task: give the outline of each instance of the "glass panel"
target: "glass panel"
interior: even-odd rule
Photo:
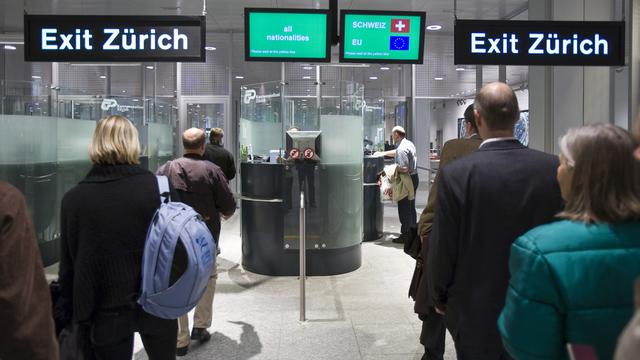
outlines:
[[[364,108],[364,136],[363,143],[365,155],[370,155],[377,151],[384,151],[385,132],[384,115],[384,100],[381,98],[369,98],[365,100],[366,104]]]
[[[284,149],[284,132],[282,119],[283,107],[281,96],[282,89],[279,81],[259,84],[242,86],[241,91],[241,109],[239,129],[240,156],[241,162],[249,161],[260,161],[268,158],[271,150],[276,150]],[[290,103],[285,103],[285,107],[293,106]]]
[[[52,117],[52,103],[48,88],[43,89],[39,85],[4,82],[7,92],[0,101],[0,180],[7,181],[16,187],[24,194],[32,215],[37,238],[45,266],[53,264],[59,260],[59,215],[60,201],[66,192],[84,178],[91,166],[88,156],[88,148],[97,120],[109,114],[119,114],[128,117],[138,128],[143,152],[140,157],[143,164],[153,170],[161,163],[172,157],[175,120],[177,113],[174,98],[150,99],[115,97],[106,99],[56,96],[54,113],[60,117]],[[156,103],[167,107],[165,114],[159,120],[151,110],[157,108]],[[31,89],[33,95],[22,95],[27,87]],[[144,102],[149,104],[145,109]]]
[[[322,198],[325,204],[322,215],[324,219],[321,248],[343,248],[359,244],[362,239],[363,180],[362,176],[363,156],[363,115],[365,107],[363,85],[351,82],[342,82],[340,86],[340,96],[321,97],[320,120],[320,129],[322,133],[322,141],[321,152],[322,156],[321,175],[321,182],[325,192]],[[325,92],[324,85],[321,90]]]
[[[224,104],[218,103],[198,103],[194,104],[190,103],[187,106],[187,123],[189,127],[193,127],[206,129],[208,131],[213,128],[224,128],[225,110]]]

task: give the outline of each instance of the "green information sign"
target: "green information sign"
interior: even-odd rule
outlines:
[[[349,10],[341,12],[340,62],[408,63],[421,64],[423,60],[425,23],[425,12],[389,12]]]
[[[330,61],[330,48],[328,35],[329,23],[329,14],[327,10],[245,8],[245,61],[303,61],[326,62]]]

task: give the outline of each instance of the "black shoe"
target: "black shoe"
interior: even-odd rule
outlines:
[[[407,237],[403,234],[396,238],[394,238],[393,237],[392,242],[398,244],[404,244],[406,238]]]
[[[192,340],[196,340],[200,342],[201,343],[205,342],[209,340],[211,336],[209,332],[206,329],[202,328],[194,328],[192,329],[191,338]]]
[[[188,346],[184,346],[186,347],[178,347],[176,350],[176,356],[183,356],[187,355],[188,351]]]

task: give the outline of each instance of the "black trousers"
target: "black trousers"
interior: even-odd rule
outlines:
[[[479,348],[469,348],[460,346],[456,343],[456,352],[458,360],[511,360],[511,358],[506,351],[496,350],[483,349]]]
[[[177,321],[158,318],[143,311],[139,306],[133,309],[127,308],[115,311],[103,311],[96,314],[91,325],[90,337],[96,360],[130,360],[133,354],[134,332],[139,332],[146,351],[150,360],[176,360]]]
[[[425,353],[421,360],[443,360],[444,356],[446,328],[443,316],[437,313],[432,306],[427,314],[421,314],[420,318],[422,321],[422,328],[420,338],[420,343],[425,347]]]
[[[417,217],[415,205],[415,200],[408,200],[408,197],[398,201],[398,212],[399,218],[401,225],[401,234],[404,236],[409,236],[411,228],[415,228],[417,225]],[[414,189],[414,193],[417,191],[419,180],[418,174],[412,174],[411,177],[413,184]]]

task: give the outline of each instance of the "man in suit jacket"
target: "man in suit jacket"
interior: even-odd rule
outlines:
[[[445,347],[445,326],[443,316],[435,311],[434,305],[429,296],[427,283],[424,272],[413,275],[418,277],[418,287],[415,299],[415,310],[422,322],[420,341],[425,348],[423,359],[430,359],[443,360]],[[464,122],[466,129],[467,138],[449,140],[444,145],[441,153],[440,164],[441,168],[459,158],[469,154],[478,149],[482,141],[478,133],[477,127],[474,116],[474,107],[471,103],[464,112]],[[419,261],[425,261],[428,255],[429,235],[431,231],[436,205],[436,191],[439,178],[437,174],[428,196],[427,204],[420,217],[418,228],[418,233],[422,241],[421,252]],[[426,267],[423,262],[422,271]]]
[[[485,139],[477,151],[441,169],[438,182],[436,213],[430,238],[427,274],[429,290],[437,311],[445,315],[445,322],[454,339],[458,359],[509,359],[502,345],[497,326],[497,318],[504,305],[509,276],[508,265],[511,244],[516,238],[532,228],[551,221],[562,206],[559,187],[556,180],[557,157],[527,148],[513,137],[513,128],[520,115],[517,99],[512,89],[504,83],[491,83],[482,88],[474,101],[474,114],[481,138]]]

